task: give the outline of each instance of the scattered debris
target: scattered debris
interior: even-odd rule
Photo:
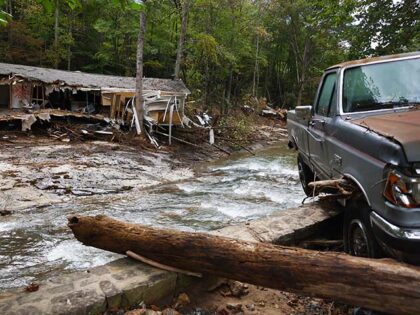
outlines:
[[[242,109],[242,110],[245,114],[249,115],[255,112],[255,109],[248,105],[243,105],[241,109]]]
[[[230,313],[230,312],[223,308],[219,310],[218,309],[217,315],[229,315]]]
[[[177,298],[174,304],[173,303],[173,308],[176,309],[180,309],[178,308],[184,307],[190,304],[191,302],[189,296],[185,293],[181,293]]]
[[[252,312],[255,311],[255,304],[247,304],[246,307],[248,310]]]
[[[30,283],[25,289],[26,292],[35,292],[39,290],[39,284],[35,283]]]
[[[124,313],[119,312],[118,310],[114,312],[110,312],[108,311],[109,314],[115,314],[134,315],[182,315],[181,313],[176,310],[172,308],[165,308],[165,309],[161,311],[160,308],[154,305],[151,305],[150,308],[141,308],[129,311]]]
[[[203,112],[196,115],[195,116],[200,124],[201,126],[206,127],[211,126],[213,118],[206,112]]]
[[[221,291],[221,295],[225,297],[230,296],[239,298],[248,294],[249,290],[248,291],[249,286],[238,281],[230,280],[229,280],[223,284],[225,288]]]
[[[242,304],[238,303],[228,303],[226,306],[227,309],[231,311],[232,311],[233,314],[240,313],[238,312],[243,312],[243,309]]]
[[[4,216],[11,215],[13,212],[9,210],[0,210],[0,216]]]
[[[167,308],[162,311],[162,315],[181,315],[181,313],[180,313],[176,310],[172,308]]]
[[[261,116],[269,117],[279,119],[285,121],[286,121],[287,115],[287,110],[283,109],[274,109],[270,107],[267,105],[261,112]]]

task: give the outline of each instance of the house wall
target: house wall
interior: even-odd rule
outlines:
[[[30,104],[31,100],[32,87],[31,83],[25,82],[20,82],[22,83],[17,83],[13,85],[12,86],[12,95],[11,108],[16,109],[22,108],[25,105]]]

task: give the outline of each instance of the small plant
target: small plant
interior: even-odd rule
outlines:
[[[241,111],[236,111],[238,112],[232,113],[228,116],[224,116],[219,119],[218,125],[219,133],[221,136],[222,140],[229,142],[235,146],[235,145],[239,146],[248,142],[253,132],[253,117],[244,115]]]

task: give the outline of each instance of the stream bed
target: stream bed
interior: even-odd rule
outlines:
[[[299,205],[304,197],[298,177],[295,153],[287,149],[286,143],[281,144],[256,151],[256,155],[238,154],[216,162],[199,166],[193,176],[169,179],[162,184],[116,193],[85,196],[74,198],[64,199],[57,203],[40,207],[30,207],[14,212],[12,216],[0,217],[0,290],[21,286],[66,272],[85,269],[104,264],[121,256],[81,245],[72,235],[66,225],[68,216],[76,212],[85,215],[103,214],[128,222],[180,229],[188,231],[209,231],[233,224],[269,215],[270,213]],[[155,172],[160,172],[158,167]]]

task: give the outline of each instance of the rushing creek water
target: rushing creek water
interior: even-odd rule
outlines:
[[[241,154],[200,167],[197,171],[197,176],[187,180],[158,185],[137,193],[129,192],[120,194],[84,197],[78,198],[74,201],[37,209],[29,209],[17,212],[0,223],[0,290],[25,285],[32,281],[38,281],[65,272],[88,268],[106,263],[121,256],[93,248],[85,247],[76,241],[66,226],[66,217],[72,213],[77,212],[86,215],[104,214],[124,221],[194,231],[205,231],[219,228],[232,224],[264,216],[273,212],[298,205],[304,196],[299,182],[295,154],[287,149],[285,144],[275,146],[257,151],[255,156]]]

